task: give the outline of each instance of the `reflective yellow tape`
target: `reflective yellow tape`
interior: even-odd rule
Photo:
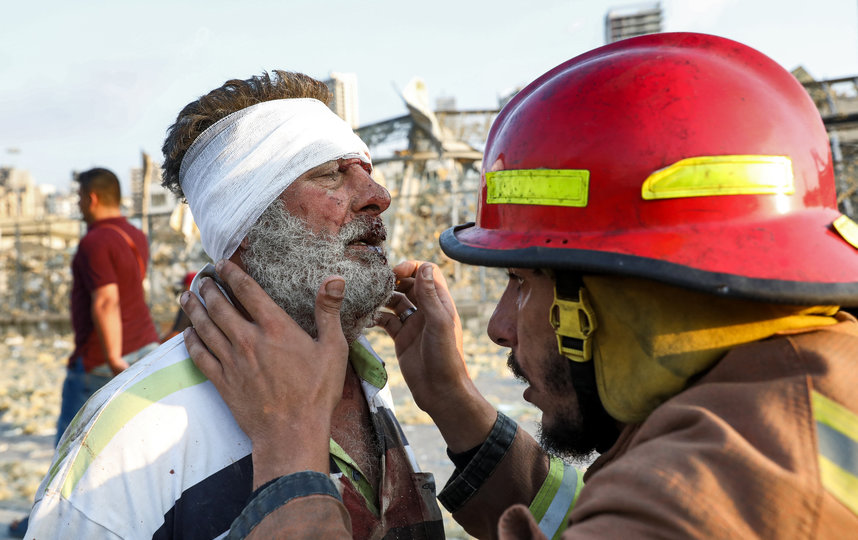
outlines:
[[[548,475],[528,508],[546,537],[554,539],[560,537],[566,528],[568,517],[577,500],[579,494],[583,486],[583,472],[555,457],[550,458]]]
[[[551,206],[586,207],[588,202],[589,178],[589,171],[572,169],[557,170],[549,169],[530,169],[528,170],[511,170],[490,172],[486,173],[487,195],[487,204],[517,204]]]
[[[816,423],[820,480],[825,489],[855,513],[858,514],[858,415],[834,401],[816,392],[812,392],[811,396],[814,416]]]
[[[549,471],[547,476],[539,490],[530,505],[529,509],[535,520],[539,521],[543,518],[555,496],[556,496],[562,485],[565,469],[564,464],[559,458],[551,457],[549,463]]]
[[[642,188],[642,197],[646,200],[725,195],[794,194],[794,178],[790,158],[783,156],[737,155],[727,156],[705,156],[684,159],[651,174],[644,182]]]
[[[858,478],[848,473],[820,454],[819,458],[820,474],[822,483],[826,490],[832,494],[854,513],[858,515]]]
[[[835,229],[841,236],[847,242],[857,249],[858,249],[858,225],[846,215],[842,215],[835,220],[832,224]]]
[[[841,432],[846,436],[854,441],[858,442],[858,415],[845,407],[815,391],[812,394],[812,403],[814,416],[817,421],[827,425]]]

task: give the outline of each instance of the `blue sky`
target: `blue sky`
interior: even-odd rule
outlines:
[[[358,2],[315,0],[239,1],[125,0],[72,2],[51,0],[0,2],[3,26],[0,36],[0,164],[29,169],[38,183],[69,189],[71,171],[100,165],[114,169],[126,185],[131,167],[139,166],[141,149],[160,162],[164,133],[184,104],[231,78],[244,78],[276,67],[325,78],[330,71],[353,72],[358,76],[361,124],[405,114],[397,92],[415,75],[424,78],[432,100],[440,96],[454,96],[460,109],[496,107],[498,96],[529,81],[564,60],[603,44],[603,21],[607,10],[641,3],[616,0],[449,1],[416,2],[379,0]],[[789,70],[802,64],[816,79],[858,75],[858,1],[849,0],[664,0],[665,31],[698,31],[730,37],[761,50]]]

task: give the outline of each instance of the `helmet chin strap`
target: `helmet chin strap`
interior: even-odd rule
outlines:
[[[574,362],[586,362],[592,360],[592,336],[597,327],[596,319],[580,274],[574,278],[555,276],[554,299],[550,312],[550,321],[557,336],[559,352]]]

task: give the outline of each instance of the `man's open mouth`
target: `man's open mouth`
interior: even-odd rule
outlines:
[[[350,247],[355,246],[353,247],[365,248],[371,251],[373,251],[379,254],[383,254],[383,249],[381,245],[375,245],[362,241],[356,241],[348,244]]]
[[[347,247],[355,247],[374,252],[380,255],[384,255],[383,245],[386,239],[386,231],[383,222],[380,218],[358,218],[360,224],[359,230],[355,232],[355,237],[347,242]]]

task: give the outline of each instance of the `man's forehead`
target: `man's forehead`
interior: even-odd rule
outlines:
[[[333,159],[328,161],[321,164],[315,166],[307,170],[304,174],[312,172],[316,170],[339,166],[339,159]]]
[[[345,164],[359,163],[366,168],[366,162],[357,157],[352,156],[350,157],[343,157],[330,160],[309,169],[302,174],[301,178],[318,171],[326,171],[333,168],[342,168]]]

